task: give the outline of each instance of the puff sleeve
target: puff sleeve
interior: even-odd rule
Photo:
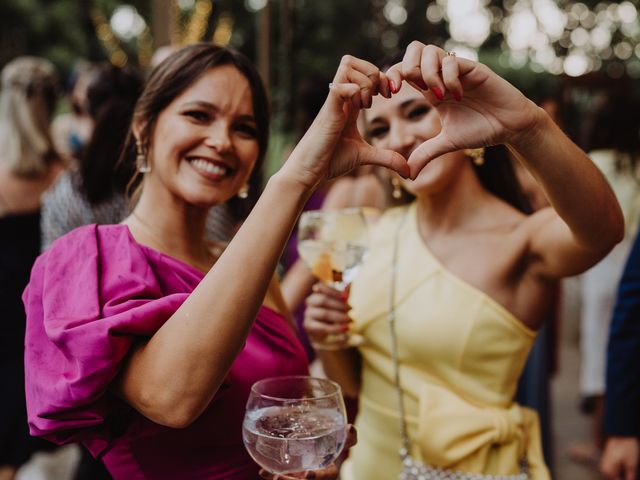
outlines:
[[[168,268],[166,274],[178,278],[167,282],[163,272],[150,263],[143,248],[134,241],[126,227],[122,225],[103,227],[92,225],[77,229],[59,239],[37,259],[32,270],[30,282],[23,295],[27,317],[25,344],[25,374],[28,417],[31,435],[44,437],[56,443],[105,440],[107,436],[105,420],[115,406],[124,404],[108,392],[109,385],[118,373],[127,354],[135,340],[151,336],[171,316],[187,297],[200,279],[192,276],[181,278]]]

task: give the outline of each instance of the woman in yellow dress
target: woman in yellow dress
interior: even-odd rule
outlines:
[[[618,204],[602,175],[582,151],[567,138],[545,112],[484,65],[452,55],[439,48],[415,42],[408,47],[402,62],[385,72],[395,93],[390,99],[374,97],[371,108],[363,112],[366,133],[375,147],[393,150],[408,158],[412,172],[420,172],[414,180],[392,179],[415,198],[410,204],[387,211],[372,232],[369,253],[350,291],[349,305],[338,292],[319,284],[307,301],[305,327],[313,342],[320,345],[331,333],[331,350],[318,350],[326,373],[341,384],[346,395],[359,396],[358,440],[342,470],[342,479],[391,480],[401,474],[402,419],[406,422],[411,457],[427,466],[430,476],[400,478],[547,479],[551,477],[542,457],[537,414],[513,402],[514,391],[544,311],[548,309],[559,278],[580,273],[598,261],[622,238],[623,222]],[[552,206],[528,215],[514,207],[507,195],[497,196],[508,186],[481,181],[482,159],[475,155],[475,164],[464,149],[505,144],[541,185]],[[398,348],[397,361],[403,395],[404,415],[400,414],[393,353],[394,337]],[[350,348],[345,337],[335,336],[350,329],[365,340],[358,348]],[[395,321],[390,325],[388,312],[393,311]]]

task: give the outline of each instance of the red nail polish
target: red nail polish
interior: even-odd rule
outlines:
[[[391,92],[395,94],[398,91],[394,81],[390,80],[389,83]]]
[[[443,92],[437,87],[432,87],[431,90],[438,100],[443,100],[444,96]]]
[[[459,102],[462,98],[461,94],[458,92],[453,92],[453,94],[452,94],[455,100]]]

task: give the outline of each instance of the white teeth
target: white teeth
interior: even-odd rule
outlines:
[[[205,172],[217,175],[224,175],[227,173],[227,169],[221,166],[219,166],[205,160],[199,159],[194,159],[189,162],[196,168]]]

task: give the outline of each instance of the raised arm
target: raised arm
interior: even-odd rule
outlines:
[[[409,159],[412,178],[432,159],[450,151],[505,143],[542,186],[553,207],[535,214],[526,222],[529,238],[529,250],[534,272],[544,277],[556,278],[582,272],[600,259],[623,237],[623,217],[615,196],[603,176],[581,149],[576,146],[544,112],[514,87],[482,64],[452,55],[437,47],[414,42],[408,48],[402,62],[392,67],[386,74],[396,86],[404,79],[423,91],[428,101],[433,104],[440,114],[442,126],[441,133],[416,149]]]
[[[264,297],[283,247],[298,216],[309,195],[318,184],[362,164],[375,164],[390,167],[406,177],[409,172],[406,160],[396,153],[375,150],[360,138],[354,122],[360,107],[370,105],[372,96],[380,91],[389,94],[385,77],[368,63],[345,57],[341,63],[326,101],[315,121],[279,172],[272,176],[256,206],[218,261],[184,303],[150,340],[133,352],[121,375],[117,390],[133,407],[155,422],[174,427],[185,427],[198,417],[212,399],[243,345]]]

